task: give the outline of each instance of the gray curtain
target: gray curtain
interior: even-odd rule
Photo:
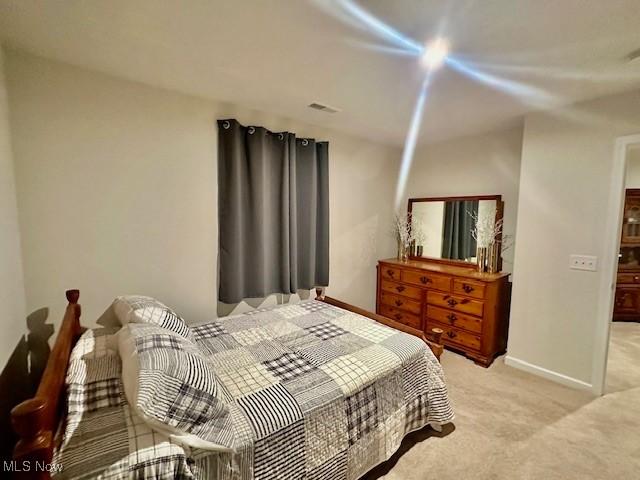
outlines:
[[[442,255],[443,258],[463,260],[472,257],[476,256],[476,241],[471,234],[473,223],[473,219],[472,214],[477,216],[479,203],[476,199],[467,201],[445,201]]]
[[[244,127],[235,120],[219,120],[218,126],[219,300],[225,303],[236,303],[245,298],[264,297],[273,293],[294,293],[298,290],[328,285],[329,271],[329,212],[328,143],[296,138],[295,134],[286,132],[274,133],[260,127]]]

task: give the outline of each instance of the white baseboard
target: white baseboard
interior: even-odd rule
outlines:
[[[572,388],[583,390],[593,391],[593,387],[591,384],[547,369],[507,355],[505,358],[505,364],[507,365],[550,380]]]

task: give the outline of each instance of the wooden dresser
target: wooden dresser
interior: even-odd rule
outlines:
[[[377,313],[411,327],[417,335],[437,327],[444,331],[442,339],[447,348],[459,351],[483,366],[489,366],[496,356],[506,351],[510,289],[507,273],[478,273],[475,269],[423,260],[400,261],[396,259],[379,260],[377,268],[377,294],[376,309]]]

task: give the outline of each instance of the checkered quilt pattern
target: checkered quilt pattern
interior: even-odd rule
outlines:
[[[111,387],[96,383],[110,378],[77,378],[70,372],[73,388],[85,392],[72,400],[88,413],[67,428],[65,439],[69,471],[85,473],[82,464],[102,462],[102,467],[94,466],[92,471],[118,472],[124,479],[134,470],[137,478],[162,478],[163,472],[169,472],[176,477],[229,480],[271,479],[322,480],[356,479],[394,454],[406,434],[427,425],[449,423],[453,417],[440,364],[420,339],[394,330],[359,315],[313,300],[223,318],[190,328],[195,343],[215,371],[220,388],[218,393],[227,403],[234,430],[234,446],[231,451],[217,452],[181,447],[142,425],[146,438],[155,435],[154,441],[144,444],[142,454],[134,450],[139,434],[128,425],[136,421],[122,393],[121,383],[114,373]],[[118,455],[103,454],[94,459],[80,448],[97,450],[89,440],[94,430],[91,425],[82,425],[92,414],[102,424],[102,412],[111,412],[121,431],[120,437],[106,440]],[[81,426],[87,431],[87,440],[71,449],[75,433]],[[82,341],[94,340],[97,334],[86,333]],[[95,394],[99,389],[110,390],[111,394]],[[120,365],[115,357],[114,370]]]
[[[94,478],[113,479],[194,479],[192,459],[188,457],[184,449],[166,436],[153,430],[136,415],[126,401],[121,378],[121,363],[117,347],[116,330],[100,328],[86,331],[80,338],[72,352],[66,380],[68,407],[66,422],[58,433],[60,442],[53,461],[62,466],[62,471],[54,473],[56,479],[90,479]]]

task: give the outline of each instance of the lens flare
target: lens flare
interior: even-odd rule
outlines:
[[[403,48],[416,55],[420,55],[425,48],[417,42],[399,32],[370,13],[351,0],[334,0],[333,5],[339,8],[350,17],[358,22],[360,27],[389,42]]]
[[[439,37],[427,44],[427,45],[420,59],[420,64],[429,71],[437,69],[443,65],[449,53],[449,42],[441,37]]]
[[[431,83],[432,70],[429,70],[426,75],[421,87],[414,109],[410,125],[407,134],[402,155],[395,197],[395,211],[399,210],[403,201],[404,194],[408,177],[410,171],[422,120],[424,111],[424,107],[429,87]]]
[[[328,14],[354,27],[377,37],[382,44],[371,44],[359,42],[358,46],[391,55],[412,57],[412,61],[420,62],[425,71],[425,76],[418,94],[405,140],[396,190],[395,201],[396,210],[400,209],[413,159],[422,122],[425,105],[434,72],[439,68],[444,66],[477,82],[513,97],[522,103],[540,110],[545,110],[550,114],[583,123],[601,123],[609,120],[592,112],[581,110],[578,106],[563,107],[564,102],[562,98],[552,95],[540,88],[508,78],[503,75],[538,75],[546,78],[614,81],[619,77],[635,77],[637,73],[622,72],[611,75],[572,71],[567,68],[557,69],[519,65],[499,65],[479,62],[477,58],[466,57],[460,54],[454,55],[449,53],[449,43],[442,37],[450,24],[454,1],[449,0],[440,20],[440,26],[434,34],[438,37],[426,45],[422,45],[384,22],[357,4],[355,0],[310,0]],[[475,0],[467,0],[467,3],[456,3],[457,16],[461,15],[475,4]],[[451,31],[447,36],[451,37]]]
[[[515,81],[489,74],[471,66],[453,56],[450,56],[445,59],[446,64],[458,72],[479,82],[523,100],[527,103],[539,108],[542,107],[549,107],[559,103],[557,99],[542,90]]]

